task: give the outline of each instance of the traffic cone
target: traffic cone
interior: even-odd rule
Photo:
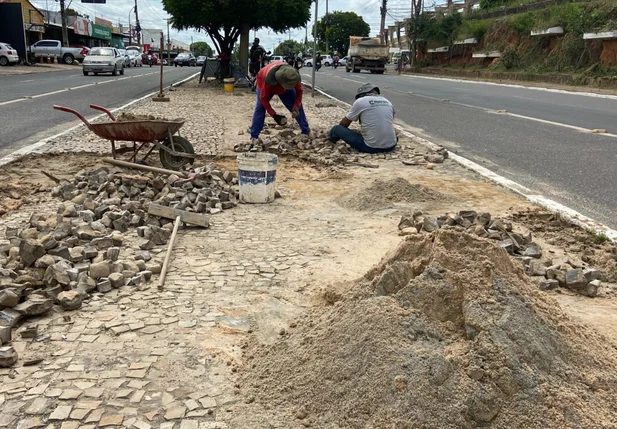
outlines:
[[[58,64],[57,56],[55,54],[53,60],[52,64],[53,63],[54,64]]]
[[[41,57],[43,56],[39,57],[40,61],[40,64],[43,64],[43,57]]]
[[[48,55],[47,58],[47,64],[51,64],[51,59]]]

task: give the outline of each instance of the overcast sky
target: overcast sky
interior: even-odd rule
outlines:
[[[380,20],[379,9],[382,0],[319,0],[319,18],[325,15],[327,2],[329,11],[353,11],[361,16],[371,27],[371,35],[375,35],[379,32]],[[70,7],[85,15],[89,15],[91,19],[96,16],[110,20],[116,25],[121,24],[128,25],[129,19],[129,13],[134,5],[134,0],[107,0],[107,4],[102,5],[88,4],[82,4],[80,0],[74,0],[70,3]],[[142,28],[157,28],[166,30],[166,19],[169,15],[164,11],[161,0],[137,0],[140,20]],[[257,35],[266,49],[273,49],[280,41],[290,38],[300,41],[304,40],[306,29],[302,28],[283,34],[279,34],[263,29],[257,31]],[[411,0],[388,0],[388,6],[389,12],[387,16],[386,25],[393,24],[395,20],[402,20],[410,15]],[[192,31],[186,31],[178,32],[172,29],[170,37],[190,44],[192,36],[193,41],[207,41],[212,47],[212,42],[206,34]],[[30,0],[34,5],[42,9],[59,10],[59,4],[53,0]],[[131,12],[131,25],[135,23],[135,14]],[[314,14],[314,3],[311,10]],[[251,41],[254,33],[251,33]]]

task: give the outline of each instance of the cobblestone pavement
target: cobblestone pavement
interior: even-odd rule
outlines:
[[[221,89],[217,88],[199,86],[196,81],[190,81],[166,93],[171,99],[170,103],[154,102],[150,99],[143,100],[127,108],[126,111],[138,115],[152,115],[156,117],[169,119],[186,118],[185,124],[180,130],[180,134],[189,140],[193,145],[197,154],[213,156],[235,155],[234,145],[248,142],[250,138],[248,132],[255,103],[255,94],[245,90],[238,90],[232,94],[226,93]],[[49,144],[37,149],[35,153],[89,152],[108,155],[110,151],[110,143],[106,140],[99,138],[85,127],[81,127],[71,133],[50,140]],[[347,112],[325,97],[321,96],[312,98],[306,93],[303,102],[312,131],[329,129],[332,125],[337,124]],[[290,116],[276,96],[271,102],[274,108]],[[397,158],[397,154],[381,154],[377,158]],[[299,128],[295,121],[290,121],[290,127],[299,133]],[[128,145],[132,147],[132,143],[118,142],[117,146],[122,147]],[[109,121],[105,115],[95,121]],[[267,127],[262,134],[266,136],[269,132]],[[361,153],[362,157],[375,157]],[[318,103],[327,107],[315,107]],[[266,121],[274,124],[272,119]]]
[[[348,212],[330,201],[317,202],[313,209],[306,207],[304,200],[291,198],[271,205],[243,206],[215,217],[211,230],[187,229],[181,231],[164,291],[159,292],[153,283],[138,288],[124,287],[106,294],[95,294],[80,310],[73,312],[54,311],[52,315],[29,320],[26,325],[38,324],[38,339],[21,339],[17,330],[13,343],[22,361],[42,359],[38,364],[0,370],[0,426],[21,429],[40,427],[69,428],[120,427],[180,429],[199,428],[224,428],[238,399],[234,377],[247,336],[255,331],[261,341],[272,342],[310,303],[315,290],[327,280],[358,277],[398,240],[388,220],[356,219],[357,213]],[[14,214],[6,223],[10,226],[26,221],[31,213],[24,210]],[[128,232],[126,252],[137,252],[136,237]]]

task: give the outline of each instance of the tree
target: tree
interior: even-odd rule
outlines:
[[[292,40],[286,40],[281,43],[274,49],[273,54],[276,55],[285,56],[294,53],[296,56],[299,52],[303,52],[305,49],[304,43],[302,43]]]
[[[207,42],[199,41],[200,42],[195,42],[191,45],[191,49],[193,53],[196,57],[201,56],[212,57],[213,53],[213,50]]]
[[[265,27],[271,28],[274,32],[283,32],[290,29],[304,26],[310,17],[311,0],[163,0],[164,9],[172,16],[172,26],[178,30],[193,29],[206,32],[211,38],[217,51],[226,56],[231,56],[234,45],[242,34],[240,53],[242,59],[241,64],[244,70],[248,65],[248,38],[250,30]]]
[[[349,47],[349,40],[350,36],[360,36],[365,37],[369,36],[370,30],[370,26],[364,21],[362,17],[353,12],[335,11],[327,15],[327,23],[325,16],[317,22],[317,34],[318,42],[324,41],[327,36],[330,47],[332,51],[336,51],[342,56],[346,55]]]

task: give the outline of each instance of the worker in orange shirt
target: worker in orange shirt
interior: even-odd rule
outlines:
[[[274,62],[261,69],[257,75],[256,81],[257,91],[256,89],[257,99],[250,130],[251,138],[251,144],[256,144],[264,125],[266,112],[280,125],[284,125],[288,122],[286,117],[277,113],[271,106],[270,101],[274,95],[278,95],[280,99],[296,120],[300,127],[302,134],[310,135],[310,130],[308,122],[302,106],[302,100],[303,90],[299,73],[291,66],[282,62]]]

